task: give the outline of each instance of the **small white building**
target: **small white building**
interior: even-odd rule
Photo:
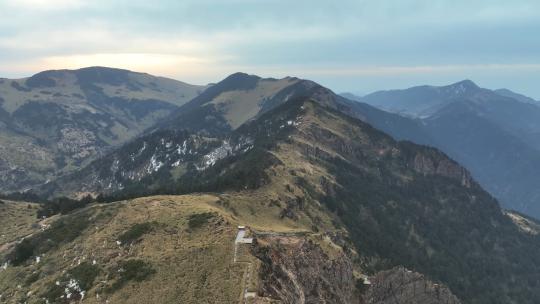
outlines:
[[[235,242],[236,244],[241,243],[248,244],[253,243],[253,238],[247,238],[245,237],[246,231],[246,227],[244,226],[238,226],[239,231],[238,232]]]

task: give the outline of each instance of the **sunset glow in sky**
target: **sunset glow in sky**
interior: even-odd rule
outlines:
[[[24,77],[46,69],[75,68],[98,65],[131,69],[199,84],[217,81],[234,72],[241,71],[267,77],[295,76],[314,80],[335,90],[365,93],[381,89],[399,88],[422,84],[446,84],[468,78],[485,87],[494,88],[506,87],[540,100],[540,0],[499,1],[469,0],[306,1],[264,0],[165,0],[155,1],[127,0],[0,0],[0,77]]]

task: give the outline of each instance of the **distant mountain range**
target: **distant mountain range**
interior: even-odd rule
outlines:
[[[534,100],[506,89],[492,91],[480,87],[468,80],[441,87],[423,86],[402,90],[381,91],[362,97],[351,95],[339,96],[314,82],[292,77],[275,79],[237,73],[212,86],[196,86],[169,79],[117,69],[95,67],[78,70],[45,71],[29,78],[14,80],[0,79],[0,168],[1,191],[25,190],[49,181],[48,190],[61,175],[66,181],[72,173],[81,174],[78,169],[85,167],[101,155],[124,153],[113,149],[133,139],[137,140],[130,147],[141,146],[145,137],[137,137],[163,131],[163,138],[180,136],[178,132],[183,130],[203,136],[195,141],[199,145],[205,136],[222,136],[271,109],[294,98],[310,97],[364,121],[400,140],[407,140],[439,148],[468,168],[481,185],[501,201],[504,206],[540,218],[540,178],[534,169],[540,167],[540,108]],[[95,173],[85,175],[87,191],[115,191],[127,181],[98,179]],[[150,163],[149,159],[139,162],[137,177],[142,178]],[[67,182],[62,185],[65,191],[71,183]]]
[[[202,92],[206,87],[186,84],[175,80],[122,70],[96,67],[77,70],[67,70],[45,71],[28,78],[18,79],[0,79],[0,191],[23,190],[52,179],[83,166],[103,153],[132,139]]]
[[[113,193],[131,186],[135,188],[143,180],[154,188],[163,183],[162,178],[166,176],[178,178],[182,175],[189,173],[188,168],[202,168],[207,161],[213,162],[217,160],[201,159],[202,156],[214,149],[212,157],[222,158],[249,145],[244,138],[230,138],[229,134],[246,123],[261,116],[268,111],[291,100],[302,98],[313,98],[321,104],[367,122],[399,139],[412,139],[420,143],[430,143],[429,136],[418,122],[363,104],[351,101],[335,94],[330,90],[311,81],[294,78],[274,79],[239,73],[235,73],[209,88],[200,95],[176,110],[167,118],[156,124],[151,132],[134,140],[128,144],[93,162],[83,169],[47,184],[40,189],[49,195],[66,194]]]
[[[402,90],[381,91],[356,99],[390,112],[395,113],[419,122],[425,132],[429,134],[429,144],[439,148],[468,168],[483,187],[499,199],[506,208],[514,209],[540,218],[540,175],[536,172],[540,165],[540,105],[532,99],[508,90],[491,90],[480,88],[471,81],[467,80],[444,87],[423,86]]]
[[[424,87],[404,96],[427,96],[435,99],[415,103],[417,112],[393,114],[362,102],[349,100],[313,82],[296,78],[272,79],[237,72],[186,101],[178,103],[150,126],[141,129],[126,142],[88,159],[88,163],[32,190],[45,197],[93,195],[100,204],[89,198],[77,202],[61,199],[43,204],[43,209],[54,215],[40,222],[42,229],[1,230],[15,241],[0,240],[1,291],[16,303],[39,297],[53,302],[75,294],[75,299],[110,299],[115,302],[130,302],[157,297],[164,302],[214,302],[236,303],[240,295],[264,303],[334,303],[347,304],[384,303],[536,303],[540,295],[540,222],[519,213],[502,210],[494,197],[455,159],[495,148],[483,161],[471,162],[481,168],[528,148],[532,154],[537,150],[516,135],[523,122],[510,123],[500,112],[519,101],[479,88],[469,81],[442,88]],[[247,224],[255,241],[236,251],[231,248],[237,226]],[[0,206],[13,214],[30,213],[33,207],[13,208],[10,201]],[[381,94],[380,105],[401,97],[398,92]],[[74,204],[68,209],[54,210],[54,204]],[[236,264],[238,254],[246,265]],[[210,292],[199,289],[204,284]]]

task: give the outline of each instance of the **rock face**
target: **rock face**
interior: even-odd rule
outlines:
[[[447,287],[431,282],[422,275],[405,269],[400,267],[390,270],[381,272],[370,278],[371,286],[364,295],[365,303],[368,304],[460,304],[461,302],[450,291]]]
[[[276,302],[286,304],[332,303],[341,304],[461,304],[459,300],[445,285],[433,283],[423,275],[400,267],[380,272],[369,278],[370,284],[364,286],[364,279],[355,277],[353,273],[353,264],[348,256],[337,246],[330,249],[323,250],[319,244],[300,236],[271,236],[258,238],[252,252],[263,262],[259,275],[260,283],[257,303],[267,303]]]
[[[300,237],[273,236],[275,237],[258,238],[253,252],[262,262],[262,267],[259,274],[260,282],[259,296],[278,300],[282,303],[298,304],[319,303],[351,304],[361,302],[356,294],[355,281],[353,277],[353,269],[351,261],[341,252],[336,252],[331,256],[323,251],[319,245]]]
[[[472,178],[466,169],[451,160],[446,158],[438,159],[434,157],[430,157],[423,154],[417,154],[414,160],[414,169],[418,172],[424,175],[439,175],[458,180],[461,180],[461,184],[464,186],[469,187],[471,186]]]

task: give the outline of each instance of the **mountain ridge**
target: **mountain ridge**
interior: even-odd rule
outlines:
[[[512,264],[498,260],[507,260],[506,254],[522,252],[502,244],[497,235],[515,238],[524,246],[538,246],[537,242],[520,233],[512,222],[501,211],[496,201],[473,181],[467,171],[436,149],[397,141],[361,121],[314,101],[292,100],[264,114],[238,131],[255,134],[254,147],[240,157],[234,154],[217,161],[207,176],[229,177],[237,182],[232,190],[246,189],[272,197],[279,196],[280,216],[299,222],[316,220],[318,201],[346,228],[358,250],[379,261],[370,267],[380,269],[396,263],[428,274],[433,278],[449,284],[450,289],[467,303],[474,298],[493,303],[507,303],[512,296],[494,291],[493,282],[471,275],[485,269],[502,269]],[[475,234],[463,227],[477,222],[481,236],[491,239],[485,246]],[[472,272],[467,261],[473,258],[469,250],[483,255]],[[496,258],[488,259],[496,243],[507,249]],[[224,181],[201,188],[204,192],[220,188]],[[490,221],[495,221],[501,230],[494,231]],[[428,258],[430,250],[437,252],[437,258]],[[253,167],[254,162],[264,163],[264,167]],[[530,288],[524,287],[523,292],[532,296]],[[509,284],[503,276],[499,284]],[[411,229],[415,231],[416,237],[409,236]],[[457,250],[459,255],[450,254],[451,250]],[[437,231],[437,237],[430,234],[432,230]],[[381,244],[380,238],[390,238]],[[539,264],[530,260],[530,266]],[[446,270],[434,270],[444,266]],[[262,161],[277,158],[277,161]],[[464,231],[464,236],[455,231]],[[515,270],[507,270],[516,275]],[[459,275],[451,273],[458,270]],[[264,149],[271,153],[262,153]]]
[[[91,177],[95,171],[110,180],[100,180],[102,189],[82,189],[95,195],[111,183],[116,185],[101,199],[113,202],[110,206],[95,204],[60,219],[67,221],[90,219],[100,227],[107,221],[116,227],[101,234],[99,229],[81,227],[83,238],[70,234],[74,239],[59,238],[59,244],[45,246],[58,227],[40,234],[6,252],[8,257],[18,257],[29,242],[32,252],[17,260],[18,265],[8,266],[7,279],[19,271],[31,271],[36,267],[31,258],[44,252],[52,264],[62,260],[62,248],[78,245],[76,256],[69,255],[69,259],[90,254],[83,248],[90,247],[100,263],[113,261],[98,268],[114,282],[121,280],[116,273],[123,253],[156,271],[156,281],[151,276],[134,286],[156,286],[158,281],[167,286],[181,277],[177,273],[165,280],[162,276],[176,270],[164,258],[192,269],[193,265],[204,270],[204,278],[214,278],[225,271],[232,278],[242,277],[229,267],[233,250],[223,251],[234,238],[233,227],[245,224],[253,228],[254,242],[243,257],[248,258],[260,285],[246,287],[262,300],[281,303],[318,302],[357,304],[376,303],[378,297],[393,294],[392,283],[401,284],[403,293],[415,295],[416,288],[422,291],[425,303],[437,303],[441,298],[452,303],[533,303],[538,296],[540,260],[534,253],[540,249],[540,238],[527,232],[500,208],[496,199],[482,189],[466,169],[439,150],[388,135],[369,121],[376,120],[378,124],[407,136],[417,134],[395,126],[416,126],[415,121],[381,111],[373,107],[339,98],[329,90],[315,85],[293,97],[290,92],[311,83],[299,82],[286,87],[265,101],[275,99],[264,112],[259,99],[250,99],[256,109],[236,128],[229,124],[227,130],[167,128],[157,130],[138,138],[107,156],[93,162],[101,165],[80,170],[82,177]],[[115,240],[138,221],[156,221],[160,223],[141,236],[125,250]],[[73,175],[58,181],[60,186],[92,186],[92,182]],[[214,96],[233,94],[242,97],[257,89],[250,83],[247,90],[220,89]],[[194,252],[206,258],[212,256],[212,270],[200,263],[201,259],[185,258]],[[90,294],[106,294],[101,283],[88,283]],[[211,113],[226,122],[226,112],[219,112],[211,103]],[[54,282],[39,274],[36,287]],[[131,185],[114,183],[124,178],[136,177]],[[403,266],[426,276],[427,280],[399,268]],[[122,289],[107,296],[116,299],[129,289]],[[158,244],[163,255],[145,250]],[[8,292],[15,292],[17,279],[12,279]],[[204,98],[194,109],[207,106],[209,98]],[[415,279],[423,283],[423,289],[409,282]],[[104,252],[93,244],[109,244]],[[376,287],[363,286],[372,277]],[[234,288],[223,296],[234,298]],[[156,290],[160,298],[171,298]],[[190,244],[191,251],[183,247],[184,242]],[[70,192],[78,191],[76,187],[63,190]],[[174,250],[163,248],[176,243]],[[129,221],[126,213],[134,213]]]
[[[398,114],[419,119],[424,130],[429,134],[431,141],[429,145],[438,147],[469,168],[480,183],[500,200],[506,208],[517,210],[538,218],[540,214],[540,207],[537,202],[540,195],[535,185],[539,182],[537,175],[530,169],[539,166],[540,107],[533,103],[520,101],[499,92],[479,88],[471,82],[461,82],[450,86],[440,87],[421,86],[403,90],[387,91],[366,96],[362,101],[380,106],[384,104],[396,106],[392,109],[388,106],[381,107]],[[445,95],[449,88],[470,92],[458,98],[453,98],[454,94]],[[444,93],[442,99],[432,93],[434,88]],[[428,108],[428,112],[417,111]],[[465,91],[459,88],[466,87]],[[421,105],[420,109],[414,106]]]
[[[444,86],[434,86],[426,85],[413,87],[408,89],[379,91],[367,95],[357,100],[379,107],[385,110],[413,117],[427,117],[453,101],[453,100],[473,95],[479,93],[481,89],[472,80],[463,80],[452,84]],[[396,100],[394,96],[400,94],[400,100]]]
[[[125,70],[97,67],[74,70],[54,70],[41,72],[30,77],[15,80],[3,79],[0,84],[0,128],[0,179],[2,183],[0,191],[24,190],[79,168],[111,148],[119,145],[135,137],[206,88],[201,86],[194,86],[173,80]]]
[[[143,154],[119,164],[125,164],[124,172],[120,165],[121,178],[115,170],[118,166],[117,161],[127,158],[123,154],[135,155],[133,151],[127,152],[121,148],[101,158],[108,166],[95,162],[90,164],[77,175],[85,178],[84,182],[74,175],[68,175],[57,182],[46,185],[40,191],[51,194],[57,189],[55,184],[74,185],[80,184],[90,188],[75,192],[88,193],[113,192],[133,181],[124,178],[124,176],[133,176],[134,172],[128,173],[125,169],[132,167],[135,162],[147,168],[154,167],[157,160],[160,165],[176,163],[178,157],[185,157],[172,151],[175,149],[204,154],[191,146],[186,147],[184,141],[177,142],[175,134],[188,134],[215,142],[222,142],[216,149],[224,149],[218,154],[231,152],[236,144],[227,139],[227,134],[243,128],[244,125],[265,115],[265,113],[292,100],[311,98],[324,105],[369,123],[382,130],[388,132],[398,139],[413,140],[429,143],[429,135],[421,130],[418,123],[377,109],[369,105],[352,102],[311,81],[289,77],[281,79],[263,78],[243,73],[235,73],[216,84],[180,108],[168,118],[141,137],[135,139],[127,146],[136,146],[140,150],[147,146],[147,139],[155,143],[155,154],[149,155]],[[231,124],[227,117],[239,107],[238,103],[249,115],[238,116],[239,120]],[[154,171],[141,168],[137,171],[138,180]],[[218,108],[219,100],[223,100],[230,106]],[[162,141],[155,141],[158,136]],[[91,185],[97,185],[93,190]],[[179,167],[178,173],[183,172]]]
[[[529,103],[538,105],[538,101],[522,94],[517,93],[508,89],[503,88],[501,89],[494,90],[496,93],[519,101],[525,103]]]

